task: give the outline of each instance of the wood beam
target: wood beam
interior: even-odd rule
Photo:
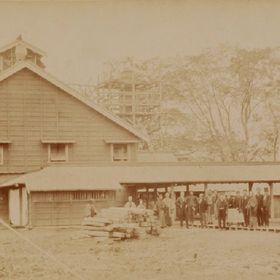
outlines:
[[[187,182],[186,187],[186,195],[189,195],[189,184]]]
[[[208,186],[208,183],[204,183],[204,194],[206,195],[207,190]]]
[[[22,191],[22,187],[20,187],[19,190],[19,210],[20,220],[20,224],[18,225],[22,226],[23,224],[23,218],[22,220],[23,212],[23,198]]]
[[[249,192],[251,192],[253,187],[254,182],[253,184],[253,182],[249,182],[248,184],[248,188]]]
[[[148,210],[149,200],[149,187],[146,187],[146,207]]]

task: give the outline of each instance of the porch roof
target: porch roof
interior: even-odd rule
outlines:
[[[28,191],[64,191],[87,190],[116,190],[121,188],[120,184],[112,178],[103,173],[106,170],[99,170],[99,174],[92,172],[91,168],[82,168],[60,167],[48,167],[39,171],[26,174],[5,182],[0,187],[19,185],[25,185]]]
[[[204,183],[223,183],[272,182],[280,182],[280,164],[250,164],[219,165],[215,164],[203,165],[169,164],[154,165],[148,163],[144,165],[138,164],[127,166],[118,166],[114,165],[87,167],[77,167],[73,166],[61,167],[56,166],[52,167],[47,167],[39,171],[19,176],[3,183],[0,187],[11,186],[17,184],[25,184],[30,191],[72,190],[101,190],[120,189],[122,184],[129,186],[155,184],[182,184],[187,183],[191,184]]]

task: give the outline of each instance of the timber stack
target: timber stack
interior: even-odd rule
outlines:
[[[111,207],[111,208],[102,209],[95,217],[85,218],[82,223],[83,235],[90,237],[95,237],[112,238],[115,240],[121,240],[135,238],[143,238],[147,237],[147,234],[155,235],[155,236],[159,235],[159,230],[156,219],[152,210],[132,208]]]

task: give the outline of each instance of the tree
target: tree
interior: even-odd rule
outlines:
[[[160,85],[161,91],[161,109],[159,114],[155,114],[153,118],[147,117],[136,124],[147,131],[152,139],[150,149],[157,150],[171,150],[175,152],[185,152],[188,160],[225,161],[255,161],[278,160],[279,149],[280,97],[279,93],[280,79],[280,62],[278,49],[261,49],[247,50],[222,47],[194,56],[177,56],[166,59],[153,58],[145,61],[134,62],[133,66],[138,73],[136,78],[144,81],[147,86]],[[128,62],[112,63],[111,80],[114,80],[121,66]]]

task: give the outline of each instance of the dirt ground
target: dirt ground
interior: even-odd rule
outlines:
[[[77,273],[83,279],[108,280],[145,279],[149,280],[192,279],[280,279],[280,233],[266,232],[226,231],[194,228],[189,230],[175,226],[161,232],[160,237],[152,237],[142,240],[129,240],[120,242],[96,240],[92,238],[80,239],[75,238],[80,235],[78,229],[45,229],[19,230],[22,235],[41,247],[58,260],[54,261],[42,256],[35,248],[31,248],[25,241],[19,239],[15,234],[4,229],[0,229],[0,279],[27,280],[38,279],[42,280],[53,279],[67,280],[78,279]],[[71,275],[68,268],[74,271],[75,275]]]

